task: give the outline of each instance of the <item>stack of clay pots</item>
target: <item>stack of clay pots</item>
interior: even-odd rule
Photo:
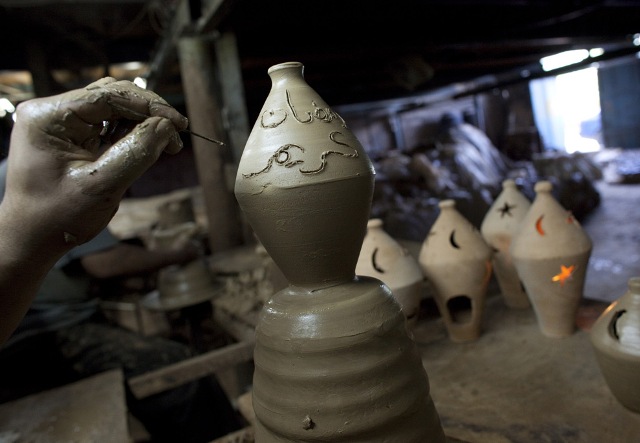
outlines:
[[[247,142],[240,161],[235,187],[236,198],[259,240],[288,281],[288,286],[272,296],[264,306],[257,326],[254,356],[253,405],[255,413],[255,439],[261,443],[308,442],[368,442],[379,441],[444,443],[446,439],[430,394],[429,384],[418,349],[406,330],[405,316],[387,285],[373,277],[356,276],[355,271],[369,216],[374,180],[372,165],[363,148],[344,122],[305,81],[301,63],[289,62],[269,68],[272,87]]]
[[[216,281],[206,262],[202,257],[185,264],[168,266],[158,272],[157,290],[147,295],[143,300],[143,305],[149,309],[163,311],[174,310],[198,304],[211,299],[221,292],[221,284]],[[197,239],[200,230],[196,223],[191,198],[168,201],[158,207],[158,225],[151,231],[150,247],[154,249],[171,249],[178,244]]]

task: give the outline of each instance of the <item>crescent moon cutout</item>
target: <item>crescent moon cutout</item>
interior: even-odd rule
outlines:
[[[377,272],[381,273],[385,273],[385,271],[381,268],[380,268],[376,262],[376,257],[378,250],[378,248],[375,248],[374,250],[371,258],[372,266]]]
[[[541,215],[537,220],[535,225],[536,227],[536,229],[540,235],[544,236],[545,234],[545,232],[542,227],[542,220],[544,216],[545,215]]]
[[[460,249],[460,247],[458,243],[456,242],[455,237],[455,229],[451,232],[449,240],[451,245],[455,248],[458,249]]]
[[[609,330],[614,337],[618,340],[619,340],[619,335],[617,329],[617,323],[621,316],[627,312],[626,310],[622,310],[615,312],[615,313],[609,325]]]

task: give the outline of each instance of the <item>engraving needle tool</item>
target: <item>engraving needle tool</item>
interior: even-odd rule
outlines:
[[[110,106],[128,116],[132,116],[136,118],[141,120],[145,120],[151,116],[129,109],[124,107],[113,102],[109,102]],[[184,132],[194,136],[208,141],[221,146],[225,146],[224,142],[210,138],[200,134],[194,132],[188,129],[183,129],[178,132]]]

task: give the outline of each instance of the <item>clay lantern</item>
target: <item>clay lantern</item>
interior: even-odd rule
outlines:
[[[635,413],[640,413],[640,277],[632,277],[628,283],[628,291],[606,309],[594,324],[590,332],[590,341],[593,346],[599,367],[609,388],[618,401],[624,406]]]
[[[374,277],[384,282],[392,291],[394,298],[398,301],[407,320],[407,325],[410,331],[415,326],[419,314],[422,288],[424,277],[420,266],[415,258],[391,236],[384,231],[382,219],[370,219],[367,225],[367,230],[356,266],[357,275]]]
[[[502,182],[502,191],[498,196],[489,209],[483,220],[480,231],[488,245],[494,249],[493,260],[493,269],[506,305],[511,308],[521,309],[530,307],[530,303],[519,277],[511,255],[510,248],[513,237],[518,230],[521,222],[532,204],[518,189],[514,180],[508,179]]]
[[[486,243],[477,229],[456,209],[454,200],[447,199],[439,203],[440,213],[430,230],[420,250],[419,261],[425,275],[434,288],[434,297],[450,338],[453,342],[463,342],[475,340],[480,336],[487,288],[491,276],[492,268],[491,262],[492,250]]]
[[[548,181],[539,181],[535,186],[536,196],[528,212],[521,222],[519,230],[512,240],[511,251],[517,271],[533,306],[542,334],[551,337],[564,337],[572,334],[575,330],[575,318],[582,295],[588,263],[592,248],[592,242],[575,218],[559,204],[552,194],[552,184]]]

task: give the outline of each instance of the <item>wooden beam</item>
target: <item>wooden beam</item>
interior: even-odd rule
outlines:
[[[149,0],[2,0],[2,7],[20,8],[37,7],[55,5],[84,3],[82,4],[92,3],[101,5],[106,4],[112,4],[116,6],[119,4],[144,3]]]
[[[234,195],[231,181],[228,177],[229,166],[233,161],[223,115],[224,109],[224,102],[216,82],[219,77],[214,65],[211,46],[207,40],[201,37],[182,37],[179,42],[179,58],[187,111],[191,129],[195,132],[225,142],[225,146],[221,147],[199,138],[191,137],[194,150],[199,181],[202,188],[208,224],[208,240],[212,252],[223,251],[242,244],[242,231],[240,221],[240,210]]]
[[[218,71],[220,77],[221,93],[224,104],[225,116],[229,140],[233,154],[234,167],[237,167],[250,131],[246,106],[241,64],[234,32],[223,32],[214,40]],[[235,173],[231,176],[235,179]]]
[[[201,7],[202,14],[198,19],[195,25],[195,30],[197,34],[204,34],[215,30],[236,4],[238,0],[202,0],[202,9]]]
[[[175,7],[173,19],[157,44],[152,59],[149,64],[149,72],[147,79],[148,88],[152,90],[156,87],[162,77],[165,67],[171,59],[175,57],[178,42],[181,37],[192,36],[200,36],[214,30],[229,12],[236,0],[202,0],[201,13],[198,17],[192,17],[189,0],[179,0]]]
[[[152,59],[149,63],[149,73],[147,76],[147,88],[154,91],[162,77],[166,66],[169,60],[175,57],[177,43],[185,32],[191,21],[189,6],[187,0],[182,0],[176,6],[173,19],[156,46]]]
[[[206,353],[132,378],[128,380],[129,387],[136,398],[141,399],[182,385],[240,363],[250,361],[253,357],[253,352],[255,344],[252,340],[229,345]]]

